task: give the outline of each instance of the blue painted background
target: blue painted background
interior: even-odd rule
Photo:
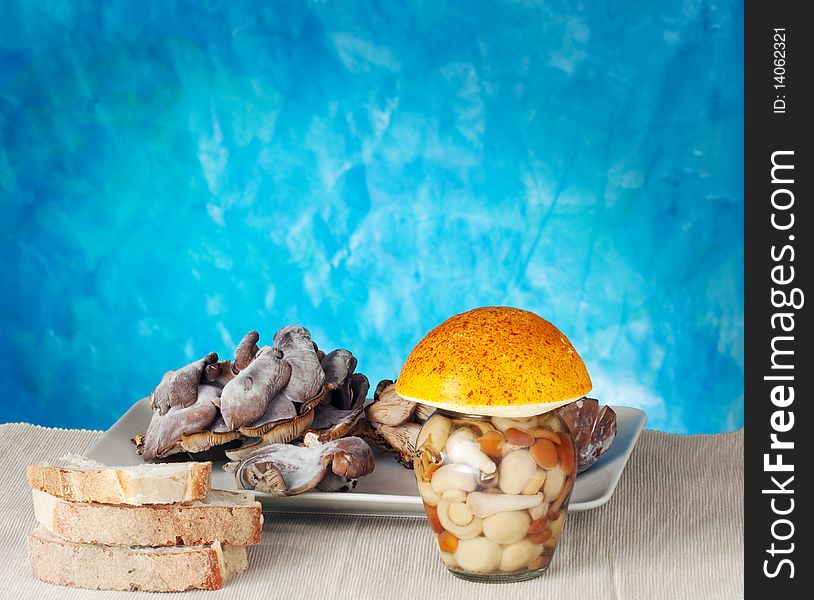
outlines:
[[[716,432],[743,425],[742,7],[740,2],[613,0],[590,2],[338,2],[4,2],[0,24],[0,269],[5,420],[104,429],[158,382],[163,372],[214,350],[229,355],[245,330],[258,328],[266,341],[285,323],[305,324],[322,347],[346,346],[360,356],[360,367],[374,381],[396,375],[403,359],[424,332],[452,314],[483,304],[508,304],[534,310],[558,324],[585,358],[600,399],[647,409],[650,427],[679,432]]]

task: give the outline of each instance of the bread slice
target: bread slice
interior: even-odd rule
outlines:
[[[195,588],[213,590],[222,588],[227,578],[248,568],[246,546],[223,546],[218,542],[208,545],[184,547],[151,548],[87,544],[72,542],[58,538],[40,526],[28,535],[29,558],[34,577],[46,582],[82,588],[111,590],[181,591]]]
[[[78,464],[59,466],[45,465],[32,465],[27,468],[27,476],[30,487],[70,501],[133,505],[162,504],[203,500],[208,495],[211,485],[211,462],[194,462],[140,465],[128,467],[108,467],[92,461],[84,461]]]
[[[196,501],[186,504],[172,504],[136,506],[72,502],[35,489],[32,491],[35,515],[40,524],[52,533],[69,541],[112,545],[161,546],[210,544],[216,540],[224,544],[245,546],[260,543],[263,519],[261,506],[250,493],[219,490],[212,490],[205,501]]]

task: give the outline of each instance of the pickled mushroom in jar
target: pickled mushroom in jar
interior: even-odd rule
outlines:
[[[554,325],[531,312],[508,307],[483,307],[454,316],[428,333],[409,354],[394,385],[399,399],[436,409],[418,434],[414,464],[419,490],[442,559],[449,570],[463,578],[481,581],[509,581],[534,577],[549,566],[561,534],[576,475],[580,454],[572,436],[576,435],[557,410],[583,398],[593,387],[584,363],[568,339]],[[394,404],[392,409],[403,409],[415,411],[409,404]],[[597,428],[593,423],[589,440]],[[607,431],[608,418],[601,428]]]

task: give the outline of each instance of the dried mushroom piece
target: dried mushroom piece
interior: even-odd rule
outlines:
[[[226,450],[226,456],[231,460],[242,460],[258,449],[270,444],[291,442],[301,436],[310,425],[314,417],[314,410],[309,411],[292,419],[269,424],[259,428],[240,428],[239,433],[246,439],[242,445],[233,449]]]
[[[298,326],[285,326],[275,334],[273,346],[257,347],[261,335],[252,330],[242,338],[235,351],[233,360],[218,360],[218,355],[213,353],[178,370],[167,372],[151,396],[153,413],[147,432],[134,438],[139,453],[146,461],[186,452],[194,459],[204,456],[211,460],[224,454],[234,461],[241,461],[273,444],[298,443],[307,431],[311,445],[346,437],[361,418],[369,383],[364,375],[354,373],[357,361],[350,351],[338,349],[326,354],[319,349],[306,328]],[[256,468],[251,473],[257,489],[271,493],[287,493],[282,476],[267,468],[260,475]],[[321,479],[320,489],[348,489],[348,481],[342,473],[340,452],[336,468]]]
[[[325,352],[320,349],[316,343],[317,342],[313,342],[314,350],[317,355],[317,357],[320,362],[324,359],[326,355]]]
[[[349,437],[310,447],[305,447],[286,444],[272,444],[261,448],[236,464],[227,465],[228,470],[233,470],[239,488],[260,491],[272,484],[279,494],[282,490],[278,477],[282,477],[285,488],[284,493],[288,496],[297,495],[315,488],[330,474],[325,486],[335,489],[342,478],[348,485],[352,481],[372,472],[375,466],[374,456],[369,446],[361,438]]]
[[[615,411],[606,405],[601,407],[599,413],[591,440],[585,447],[580,449],[579,461],[584,470],[591,466],[603,455],[608,451],[616,437],[617,431],[617,417]]]
[[[274,335],[274,347],[281,351],[283,360],[291,366],[291,376],[287,384],[280,394],[286,400],[296,403],[302,403],[315,397],[322,392],[325,379],[325,375],[318,359],[310,333],[306,328],[299,326],[285,326]]]
[[[142,455],[145,461],[161,458],[184,451],[183,440],[189,436],[204,432],[217,416],[218,412],[213,401],[220,392],[219,388],[209,385],[198,385],[196,393],[196,400],[194,404],[187,406],[171,406],[163,415],[160,410],[154,410],[150,423],[144,435],[137,440],[137,448]],[[141,442],[141,448],[138,447],[138,442]]]
[[[235,377],[226,384],[221,395],[220,404],[221,413],[229,430],[236,430],[251,423],[264,415],[272,402],[276,400],[280,392],[289,384],[292,370],[288,362],[284,361],[282,353],[278,349],[265,345],[252,361],[239,371]]]
[[[328,354],[322,359],[321,366],[325,374],[325,385],[331,396],[331,403],[336,407],[343,410],[349,410],[354,403],[350,386],[351,378],[357,365],[357,359],[346,349],[336,349]]]
[[[366,418],[362,416],[348,434],[351,436],[359,437],[368,443],[371,447],[375,447],[385,451],[392,452],[394,451],[393,447],[384,439]],[[305,444],[309,445],[306,437]]]
[[[380,425],[395,426],[401,425],[411,420],[416,408],[416,403],[399,398],[395,398],[385,401],[381,395],[380,400],[369,405],[366,411],[367,418],[372,422]]]
[[[397,461],[411,469],[416,451],[416,442],[421,429],[421,425],[417,423],[404,423],[397,426],[390,426],[384,425],[378,428],[377,433],[397,452]]]
[[[343,349],[336,349],[324,356],[320,363],[325,375],[325,384],[329,391],[332,391],[340,388],[354,372],[357,365],[357,360],[350,351]]]
[[[414,416],[416,421],[423,423],[431,417],[434,413],[436,409],[431,406],[422,404],[418,404],[415,411]]]
[[[198,393],[198,385],[202,382],[204,369],[209,365],[217,363],[218,355],[214,352],[178,370],[171,370],[164,374],[160,383],[150,395],[152,410],[158,410],[162,415],[167,413],[171,407],[185,408],[191,406],[196,402]]]
[[[242,428],[246,430],[248,435],[255,432],[252,430],[257,430],[261,433],[264,428],[271,424],[296,418],[298,414],[297,406],[294,404],[284,399],[279,399],[269,403],[268,407],[263,415],[248,425]]]
[[[374,402],[378,401],[379,397],[383,391],[394,385],[395,382],[393,380],[385,379],[378,383],[374,392],[374,398],[373,396]]]
[[[369,382],[366,376],[362,374],[355,374],[348,378],[351,392],[352,404],[349,409],[340,408],[328,403],[319,403],[314,410],[314,419],[307,433],[315,434],[314,440],[318,443],[323,443],[344,437],[348,435],[363,415],[364,405],[369,387]],[[306,446],[310,441],[306,440]]]
[[[186,436],[180,440],[179,446],[188,453],[193,460],[202,461],[224,460],[225,456],[225,451],[240,444],[241,434],[235,431],[229,431],[220,413],[205,431]]]
[[[568,427],[573,437],[578,460],[577,472],[583,472],[592,466],[611,446],[615,438],[617,432],[615,412],[608,406],[599,407],[599,402],[595,399],[585,397],[561,407],[556,411]]]
[[[221,361],[206,365],[203,374],[203,381],[223,389],[227,383],[235,377],[230,360]]]
[[[416,451],[416,440],[422,424],[431,415],[434,410],[404,399],[395,391],[395,383],[391,380],[383,380],[377,385],[373,403],[366,408],[365,417],[357,426],[353,433],[362,437],[371,443],[386,450],[396,453],[396,459],[407,468],[413,468],[413,461]]]
[[[257,344],[260,337],[257,331],[252,330],[243,337],[235,350],[234,361],[232,367],[235,374],[247,368],[259,351]]]

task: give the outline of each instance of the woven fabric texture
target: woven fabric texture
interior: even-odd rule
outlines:
[[[30,575],[25,536],[36,525],[24,472],[26,464],[42,460],[53,460],[69,451],[81,453],[103,434],[98,431],[52,429],[23,424],[0,425],[0,511],[0,545],[5,559],[0,562],[0,598],[72,599],[77,598],[134,598],[247,600],[256,598],[339,599],[511,599],[645,600],[683,598],[726,600],[743,598],[743,430],[727,434],[682,436],[644,430],[611,501],[595,510],[570,515],[551,569],[540,578],[522,583],[492,585],[468,583],[451,576],[442,565],[425,522],[421,519],[339,516],[266,514],[262,544],[249,550],[249,571],[228,582],[224,590],[216,593],[191,591],[177,594],[115,593],[64,588],[39,582]]]

